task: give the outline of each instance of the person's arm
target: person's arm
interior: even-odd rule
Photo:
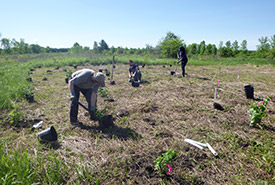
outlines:
[[[72,80],[69,80],[69,83],[70,93],[74,93],[74,85]]]
[[[97,93],[93,92],[92,91],[91,98],[91,107],[95,107],[97,97]]]
[[[130,70],[129,71],[129,78],[133,77],[132,76]]]

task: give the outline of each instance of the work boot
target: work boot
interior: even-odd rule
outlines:
[[[78,121],[71,121],[71,123],[73,126],[82,127],[83,125],[83,123]]]
[[[94,121],[98,120],[97,116],[96,115],[96,107],[91,107],[89,112],[90,114],[90,120],[94,120]]]

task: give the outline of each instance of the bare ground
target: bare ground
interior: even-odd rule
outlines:
[[[45,155],[49,152],[55,152],[69,167],[68,185],[80,178],[75,168],[76,165],[87,166],[89,172],[103,184],[158,184],[162,183],[169,184],[240,184],[261,182],[265,180],[271,182],[275,182],[274,155],[271,161],[265,159],[264,155],[254,152],[256,146],[260,143],[265,147],[267,139],[271,140],[267,149],[275,154],[275,130],[274,126],[275,114],[274,104],[275,96],[275,68],[267,65],[258,67],[251,65],[227,66],[186,66],[187,77],[183,78],[178,75],[174,77],[169,74],[174,68],[159,66],[146,66],[141,69],[143,76],[143,83],[137,88],[132,87],[127,78],[127,72],[128,66],[119,64],[115,69],[114,78],[116,85],[110,85],[108,79],[106,79],[108,94],[106,98],[98,97],[98,110],[107,109],[109,114],[113,114],[115,127],[105,129],[99,126],[98,122],[90,121],[85,110],[79,107],[79,120],[86,126],[82,128],[72,126],[69,122],[69,89],[64,79],[66,73],[61,69],[57,70],[51,69],[53,73],[47,73],[48,68],[37,69],[33,75],[33,80],[35,84],[35,103],[22,102],[21,106],[25,116],[25,128],[4,127],[0,133],[1,136],[7,137],[11,148],[17,148],[22,147],[28,149],[31,154],[35,156],[38,143],[35,133],[42,130],[31,132],[29,128],[37,121],[44,120],[43,129],[53,125],[58,133],[58,143],[53,144],[50,148],[46,146],[41,148]],[[252,101],[245,98],[243,87],[249,84],[254,85],[256,99],[270,96],[274,98],[268,105],[269,117],[262,120],[263,129],[249,127],[249,116],[247,112]],[[168,149],[174,149],[178,154],[172,165],[173,172],[171,176],[163,177],[153,170],[154,166],[154,160]],[[209,144],[220,154],[217,158],[207,149],[202,151],[184,142],[185,137]],[[78,69],[89,68],[96,70],[100,68],[111,70],[111,66],[79,66]],[[214,101],[219,103],[224,107],[225,111],[220,111],[213,108]],[[128,115],[121,117],[115,115],[122,110],[126,110]],[[213,100],[215,87],[219,88],[217,100]],[[87,104],[82,96],[80,100],[83,104]],[[112,98],[115,102],[107,102],[108,98]],[[47,77],[47,81],[42,81],[43,77]],[[216,81],[220,80],[219,87]]]

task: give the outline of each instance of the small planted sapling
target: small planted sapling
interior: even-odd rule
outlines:
[[[18,126],[16,125],[18,125],[20,120],[22,120],[23,116],[22,113],[19,108],[18,105],[14,104],[16,105],[13,105],[13,109],[9,114],[8,122],[12,125]]]
[[[248,112],[250,115],[250,120],[251,118],[250,125],[250,126],[254,126],[255,124],[260,123],[263,117],[267,117],[268,115],[269,114],[265,113],[266,107],[270,99],[269,97],[264,99],[263,100],[263,101],[258,102],[254,102],[249,106],[251,107]]]
[[[170,166],[172,162],[172,160],[176,158],[177,157],[177,153],[173,150],[168,150],[160,156],[154,161],[155,165],[155,170],[159,171],[160,174],[169,175],[171,174],[172,170],[171,166]]]

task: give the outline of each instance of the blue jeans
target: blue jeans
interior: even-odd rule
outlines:
[[[90,109],[91,105],[91,99],[92,89],[82,89],[74,85],[75,97],[75,99],[71,100],[70,109],[70,120],[71,122],[75,122],[79,120],[77,119],[78,113],[78,106],[79,108],[78,101],[80,96],[80,92],[84,95],[88,104],[88,109]]]

